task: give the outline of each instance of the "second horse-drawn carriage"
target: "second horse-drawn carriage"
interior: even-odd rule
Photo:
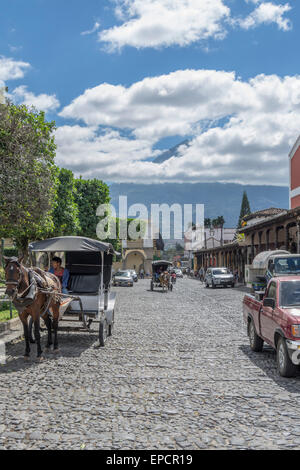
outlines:
[[[157,260],[152,262],[152,277],[151,281],[150,286],[151,291],[154,291],[154,287],[162,288],[163,292],[166,291],[172,291],[173,287],[173,283],[171,281],[170,269],[174,263],[168,261],[162,260]]]

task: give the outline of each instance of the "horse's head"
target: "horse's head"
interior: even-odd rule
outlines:
[[[4,257],[5,265],[5,270],[6,290],[5,294],[10,297],[14,297],[17,292],[18,287],[22,279],[22,269],[21,264],[22,258],[15,258],[17,257],[8,258]]]

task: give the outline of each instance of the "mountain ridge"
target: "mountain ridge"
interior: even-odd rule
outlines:
[[[112,183],[110,186],[110,192],[111,202],[118,212],[118,200],[119,196],[127,196],[128,200],[128,207],[137,203],[143,204],[147,207],[149,214],[151,209],[151,204],[161,204],[165,203],[171,205],[175,203],[182,204],[204,204],[204,216],[211,218],[223,215],[225,222],[225,227],[236,227],[239,217],[243,191],[247,192],[252,212],[272,207],[287,209],[289,205],[289,188],[284,186],[258,185],[245,185],[234,183],[166,183],[148,184],[126,183]]]

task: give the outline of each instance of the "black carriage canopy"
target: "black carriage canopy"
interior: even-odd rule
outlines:
[[[152,268],[153,272],[157,272],[161,267],[166,268],[169,266],[172,266],[173,264],[172,262],[164,260],[157,260],[152,262]]]
[[[33,242],[29,244],[29,251],[34,252],[66,252],[70,251],[75,252],[109,252],[113,254],[118,254],[110,243],[106,243],[99,240],[96,240],[85,237],[67,236],[62,237],[58,237],[40,241]]]
[[[80,294],[85,293],[90,294],[94,294],[98,292],[101,281],[102,264],[101,257],[101,253],[104,254],[103,277],[104,288],[108,288],[111,278],[111,274],[113,255],[119,255],[110,243],[106,243],[101,241],[83,237],[70,237],[59,237],[41,241],[30,243],[29,248],[29,252],[46,252],[50,253],[65,252],[65,267],[70,271],[70,276],[68,284],[68,288],[70,292]]]

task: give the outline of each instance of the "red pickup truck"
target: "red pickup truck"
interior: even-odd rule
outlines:
[[[243,301],[243,314],[250,342],[250,346],[253,351],[262,351],[264,342],[268,343],[276,350],[277,366],[279,374],[284,377],[291,377],[295,375],[298,369],[300,362],[300,276],[286,276],[284,277],[277,277],[270,280],[264,295],[259,296],[259,292],[254,295],[246,294]]]

